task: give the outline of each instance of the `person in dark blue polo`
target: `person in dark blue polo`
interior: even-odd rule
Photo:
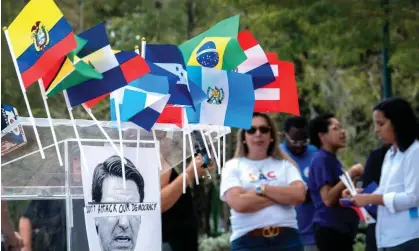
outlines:
[[[336,155],[339,149],[344,148],[346,143],[346,139],[345,131],[338,120],[332,114],[325,114],[317,117],[310,121],[309,127],[310,142],[320,150],[315,155],[311,165],[308,186],[315,209],[313,220],[313,224],[315,231],[316,245],[320,251],[352,251],[355,236],[357,232],[359,220],[357,215],[353,209],[339,206],[339,200],[345,187],[339,176],[343,174],[342,164],[338,159]],[[364,171],[362,164],[356,164],[349,169],[349,174],[352,179],[363,175]]]
[[[308,122],[302,117],[291,117],[285,121],[284,130],[283,141],[280,146],[282,150],[286,152],[297,164],[300,170],[303,179],[305,183],[308,183],[309,172],[309,168],[317,148],[310,144],[309,145],[308,132]],[[308,192],[307,194],[305,202],[297,206],[296,206],[298,226],[301,239],[304,246],[304,251],[317,251],[314,231],[312,223],[314,212],[314,206]]]

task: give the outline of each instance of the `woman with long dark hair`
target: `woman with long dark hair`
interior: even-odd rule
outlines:
[[[271,250],[280,251],[284,250],[291,251],[302,251],[303,247],[298,232],[296,213],[294,206],[305,201],[306,189],[299,171],[291,159],[280,150],[277,135],[277,131],[274,123],[268,115],[260,113],[254,113],[251,128],[247,130],[242,130],[238,133],[235,157],[226,163],[221,176],[220,196],[231,208],[231,218],[232,232],[230,250],[235,251],[246,251]]]
[[[357,195],[352,198],[353,203],[359,206],[364,206],[370,204],[378,205],[377,215],[376,234],[377,247],[381,250],[386,251],[415,251],[419,250],[419,218],[418,214],[419,200],[419,129],[417,120],[413,110],[408,102],[400,98],[392,98],[383,101],[374,107],[373,112],[373,117],[375,126],[375,130],[384,144],[391,144],[390,149],[386,153],[382,167],[379,188],[372,194],[361,194]],[[347,191],[343,194],[348,196]]]

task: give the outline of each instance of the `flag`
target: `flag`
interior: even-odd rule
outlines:
[[[186,108],[189,123],[194,123],[229,126],[239,128],[250,128],[253,112],[255,98],[251,75],[203,67],[188,67],[188,73],[190,78],[203,90],[207,92],[207,99],[197,106],[195,110],[191,108]]]
[[[59,62],[42,78],[47,97],[48,96],[51,96],[64,90],[84,82],[90,79],[102,79],[103,75],[96,71],[93,67],[76,56],[75,56],[85,45],[87,41],[77,36],[76,35],[77,47]]]
[[[76,42],[72,28],[64,17],[62,13],[53,0],[30,0],[27,4],[10,25],[8,28],[8,35],[10,39],[11,49],[13,55],[16,59],[18,68],[25,88],[27,88],[33,83],[44,76],[54,65],[58,61],[76,47]]]
[[[105,24],[101,23],[79,34],[80,37],[88,41],[86,45],[78,54],[80,58],[91,63],[97,71],[103,75],[103,79],[92,79],[80,84],[67,89],[68,94],[71,106],[73,107],[92,100],[101,96],[105,95],[126,85],[137,77],[141,77],[149,72],[149,68],[142,58],[134,52],[124,52],[119,56],[114,54],[114,51],[111,49],[104,25]],[[94,105],[93,101],[90,105]]]
[[[185,59],[187,66],[199,66],[227,70],[233,70],[246,59],[246,55],[241,48],[237,38],[239,26],[239,15],[235,15],[218,23],[211,28],[195,37],[181,44],[179,47]]]
[[[171,96],[168,102],[170,104],[184,106],[193,106],[202,102],[206,97],[205,93],[194,85],[189,85],[189,81],[182,53],[176,45],[164,44],[147,44],[145,54],[147,62],[150,62],[163,69],[163,71],[155,67],[151,70],[153,74],[167,76],[176,81],[175,84],[171,83],[169,92]]]
[[[254,112],[281,112],[280,105],[280,84],[278,70],[278,61],[276,53],[265,53],[268,59],[272,70],[275,77],[275,80],[269,84],[261,88],[255,90],[255,105]]]
[[[281,88],[281,94],[279,106],[280,112],[286,113],[298,116],[300,116],[298,93],[297,86],[295,78],[294,64],[290,62],[282,61],[278,61],[279,77],[280,84]]]
[[[127,121],[136,114],[147,107],[158,101],[167,95],[169,89],[168,85],[168,81],[166,77],[159,76],[155,76],[151,74],[148,74],[143,77],[130,83],[130,84],[111,93],[111,119],[116,121],[115,101],[115,97],[118,97],[120,108],[120,115],[121,121]],[[143,79],[146,79],[148,86],[146,86]],[[149,86],[153,86],[150,88],[146,88]]]
[[[242,49],[243,49],[246,55],[247,59],[237,67],[237,72],[251,75],[253,80],[254,89],[260,88],[276,80],[270,64],[268,60],[267,56],[262,48],[249,30],[244,30],[246,31],[241,31],[238,35],[238,40]]]
[[[130,121],[143,128],[148,131],[150,131],[156,122],[167,103],[170,97],[170,94],[166,94],[168,95],[165,95],[160,99],[144,109],[132,117],[131,116]]]
[[[182,128],[183,123],[183,119],[182,114],[183,114],[182,107],[179,107],[171,105],[167,105],[163,110],[158,119],[156,123],[165,124],[174,124],[179,127]]]

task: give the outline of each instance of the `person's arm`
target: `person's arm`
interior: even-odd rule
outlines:
[[[355,196],[353,200],[356,205],[360,206],[364,206],[369,204],[380,205],[384,206],[392,213],[408,210],[411,208],[418,208],[419,192],[419,168],[417,168],[419,164],[419,148],[415,151],[410,152],[403,164],[404,173],[404,192],[390,192],[382,194],[364,194]]]
[[[162,213],[170,209],[179,199],[183,192],[183,176],[185,174],[179,175],[176,179],[169,183],[172,170],[170,170],[163,174],[161,178],[161,209]],[[192,184],[194,176],[194,171],[193,162],[190,162],[186,170],[186,179],[187,184]],[[196,162],[196,166],[198,170],[199,176],[200,176],[202,172],[201,168],[203,161],[202,156],[198,156],[195,158]],[[162,164],[164,169],[168,168],[168,163],[162,157]]]
[[[22,240],[19,234],[14,231],[13,228],[8,211],[8,206],[6,201],[1,201],[1,229],[4,236],[6,247],[11,247],[16,248],[18,249],[22,247]]]
[[[346,187],[341,180],[338,183],[334,185],[324,184],[320,189],[320,194],[324,204],[328,207],[331,207],[337,204],[342,195],[342,193],[345,189]],[[350,170],[349,169],[349,174],[352,179],[363,174],[363,168],[361,164],[357,164],[353,166],[352,166]],[[325,171],[328,171],[327,167]]]
[[[266,185],[265,188],[264,195],[270,199],[276,202],[276,203],[290,205],[297,205],[302,203],[305,201],[306,193],[306,188],[303,182],[301,181],[294,181],[288,186],[274,186]]]
[[[32,242],[32,225],[29,219],[30,218],[22,217],[21,218],[19,222],[19,231],[22,236],[24,246],[22,250],[29,251],[31,250],[32,245],[31,240]]]
[[[237,212],[242,213],[250,213],[258,211],[269,206],[273,205],[274,203],[273,201],[266,197],[261,196],[257,194],[253,191],[247,191],[240,187],[231,187],[225,194],[225,201],[231,208]]]

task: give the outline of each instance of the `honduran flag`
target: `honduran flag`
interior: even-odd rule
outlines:
[[[65,18],[62,13],[53,0],[30,0],[27,4],[10,25],[7,31],[10,41],[10,49],[14,58],[16,58],[18,68],[21,75],[24,87],[27,88],[33,83],[44,76],[52,67],[72,50],[76,47],[76,40],[72,28]]]
[[[276,80],[267,57],[264,51],[257,41],[254,37],[249,30],[243,30],[238,35],[238,40],[242,49],[245,52],[247,59],[237,67],[237,72],[251,75],[253,81],[254,89],[260,88]]]
[[[255,97],[252,83],[252,79],[250,75],[229,71],[220,70],[212,68],[198,67],[191,66],[187,68],[189,76],[201,89],[206,91],[207,95],[207,100],[199,104],[194,109],[189,107],[185,108],[187,112],[188,123],[194,123],[227,126],[246,129],[250,127],[253,113]]]
[[[188,77],[184,60],[182,53],[176,45],[166,44],[146,44],[145,60],[152,63],[157,67],[150,66],[152,74],[166,76],[172,79],[175,78],[176,84],[170,83],[169,89],[170,88],[169,92],[171,95],[168,104],[191,107],[202,102],[206,97],[205,93],[195,85],[189,84],[190,79]]]
[[[103,74],[103,79],[92,79],[76,86],[67,89],[68,96],[72,107],[79,105],[110,93],[115,90],[127,85],[130,82],[146,74],[150,71],[147,64],[139,55],[134,52],[124,52],[117,58],[109,43],[104,24],[101,23],[79,34],[80,37],[87,40],[88,42],[84,48],[79,52],[78,56],[83,59],[89,61],[99,73]]]

